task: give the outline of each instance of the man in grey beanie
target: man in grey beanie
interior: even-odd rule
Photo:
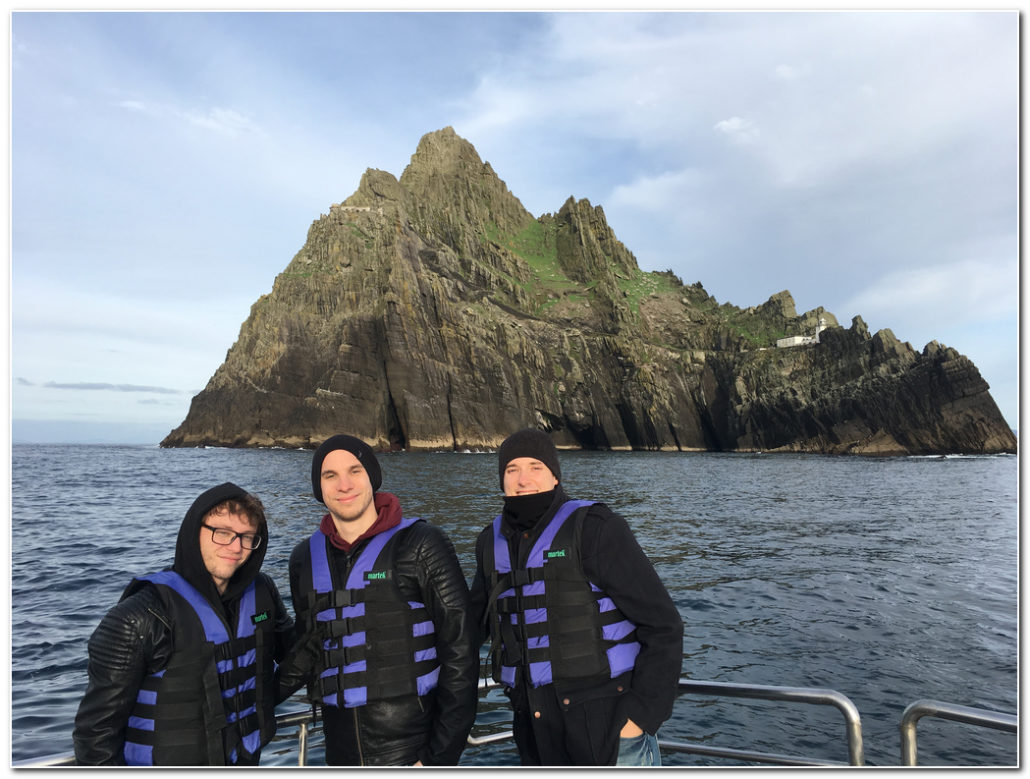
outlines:
[[[441,530],[418,518],[403,518],[398,497],[379,490],[383,479],[380,465],[370,445],[351,435],[333,435],[313,453],[311,481],[314,496],[328,509],[316,531],[293,549],[289,565],[290,587],[299,630],[305,631],[296,649],[283,665],[280,696],[307,683],[310,698],[321,705],[324,726],[327,765],[456,765],[474,720],[477,701],[478,656],[474,645],[475,623],[469,609],[467,586],[452,544]]]
[[[472,605],[480,617],[480,644],[489,635],[494,679],[503,685],[514,710],[514,737],[523,765],[660,765],[656,732],[672,712],[682,661],[682,621],[671,598],[625,520],[600,502],[570,500],[563,490],[557,450],[546,432],[526,428],[508,437],[498,449],[499,480],[505,497],[502,513],[478,536],[476,548],[477,569],[471,590]]]

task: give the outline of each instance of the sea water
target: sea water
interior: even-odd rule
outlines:
[[[899,722],[906,706],[917,699],[932,699],[1011,714],[1017,712],[1017,617],[1018,533],[1017,457],[912,457],[875,459],[802,455],[568,452],[561,455],[563,483],[571,497],[602,500],[625,516],[670,592],[684,621],[682,677],[694,680],[834,689],[850,698],[860,712],[867,765],[900,765]],[[12,761],[72,751],[72,722],[86,683],[87,638],[131,578],[170,565],[179,523],[193,499],[206,488],[230,480],[258,494],[267,507],[271,538],[264,564],[290,605],[287,566],[291,548],[313,530],[324,510],[310,494],[310,451],[15,444],[12,448]],[[659,738],[846,762],[844,719],[834,707],[683,695]],[[474,575],[474,538],[501,507],[496,455],[489,453],[394,453],[381,455],[383,490],[398,494],[406,516],[420,516],[442,527],[453,541],[468,580]],[[918,727],[919,765],[1012,766],[1018,763],[1017,738],[1012,734],[924,717]],[[502,731],[511,726],[504,695],[494,689],[481,702],[474,734]],[[466,750],[462,765],[518,764],[511,742]],[[288,742],[274,742],[263,755],[262,764],[297,764]],[[665,765],[734,765],[718,758],[666,753]],[[279,711],[303,707],[291,698]],[[316,743],[310,762],[321,760]]]

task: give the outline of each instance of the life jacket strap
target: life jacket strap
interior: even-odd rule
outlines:
[[[323,593],[308,593],[303,596],[300,611],[305,614],[305,623],[312,624],[319,613],[330,610],[336,610],[358,605],[365,601],[365,593],[360,590],[335,590]]]
[[[517,587],[522,587],[544,578],[543,569],[539,568],[526,569],[525,567],[508,572],[505,576],[509,581],[510,585]]]
[[[162,701],[161,709],[162,717],[173,722],[178,721],[184,723],[189,722],[196,717],[196,700],[195,698],[177,704]],[[133,710],[135,714],[130,719],[130,728],[132,720],[147,720],[153,722],[156,711],[156,706],[137,702]]]
[[[235,638],[221,644],[215,645],[215,656],[218,661],[229,660],[236,661],[238,657],[243,657],[249,650],[253,649],[256,639],[256,635],[253,635],[239,638]]]
[[[370,699],[386,699],[421,694],[418,689],[419,684],[411,676],[422,677],[432,674],[433,687],[439,672],[439,667],[434,654],[433,658],[414,663],[413,670],[397,667],[389,668],[378,674],[375,681],[370,681],[366,688]]]
[[[223,690],[228,691],[238,690],[247,683],[254,677],[254,669],[253,664],[245,666],[238,666],[219,674],[222,681],[221,685]]]
[[[435,637],[433,633],[409,638],[405,637],[385,638],[376,642],[376,655],[381,659],[396,658],[402,665],[406,658],[410,662],[412,652],[419,652],[424,650],[435,649]]]
[[[365,593],[360,590],[336,590],[322,594],[315,599],[321,606],[320,610],[327,608],[340,608],[347,607],[359,604],[365,600]]]
[[[260,724],[258,715],[256,711],[252,711],[241,717],[237,718],[230,724],[235,727],[230,728],[237,733],[242,740],[242,735],[258,730]]]
[[[411,608],[407,612],[402,608],[376,609],[375,620],[363,628],[375,632],[385,632],[396,629],[406,628],[410,622],[429,618],[425,609],[421,609],[426,616],[421,618]],[[397,603],[394,599],[389,603]],[[369,604],[370,609],[373,604]]]
[[[543,594],[526,596],[517,594],[510,596],[504,597],[497,599],[497,612],[500,614],[518,614],[528,609],[535,609],[544,608],[546,604]]]
[[[127,727],[125,737],[127,743],[150,747],[159,746],[166,748],[183,747],[192,751],[196,746],[196,735],[183,732],[170,734],[166,733],[158,733],[153,730],[146,730]]]
[[[361,643],[353,646],[346,646],[340,645],[325,649],[324,653],[329,668],[342,668],[349,665],[367,660],[367,649],[365,644]]]
[[[344,692],[346,688],[342,681],[342,674],[337,673],[331,675],[320,677],[316,679],[313,685],[317,694],[315,697],[322,701],[333,696],[337,696],[337,700],[341,702],[344,700]]]
[[[206,673],[203,677],[204,695],[206,699],[205,707],[211,712],[207,730],[207,748],[209,765],[224,765],[228,762],[221,731],[228,725],[223,697],[223,692],[220,686],[217,673]]]
[[[334,639],[364,631],[365,627],[365,618],[363,614],[359,616],[339,617],[324,622],[320,621],[317,623],[323,627],[320,628],[325,637]]]

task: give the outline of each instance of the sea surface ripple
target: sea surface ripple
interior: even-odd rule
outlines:
[[[852,458],[793,455],[568,452],[561,455],[564,484],[571,497],[603,500],[626,517],[668,588],[684,620],[682,677],[695,680],[835,689],[853,700],[861,715],[867,765],[900,765],[899,721],[906,706],[917,699],[934,699],[1006,713],[1017,712],[1018,566],[1017,457]],[[287,564],[291,548],[313,530],[323,510],[310,493],[310,451],[160,448],[145,446],[65,446],[14,444],[12,466],[12,761],[71,751],[72,721],[86,684],[87,638],[132,577],[170,565],[177,529],[188,506],[201,491],[226,480],[258,493],[269,512],[271,540],[265,564],[289,603]],[[683,695],[659,738],[843,762],[848,758],[842,717],[829,707]],[[467,578],[473,578],[475,537],[501,507],[496,456],[490,453],[393,453],[381,455],[385,490],[399,495],[406,516],[420,516],[442,527],[453,540]],[[1010,734],[925,717],[918,728],[919,765],[1017,766],[1017,738]],[[480,703],[475,733],[501,732],[511,726],[505,696],[493,689]],[[467,749],[462,765],[518,764],[511,744]],[[262,764],[297,764],[288,742],[276,742],[266,750]],[[731,765],[717,758],[666,754],[665,765]],[[292,699],[279,710],[303,707]],[[310,762],[321,759],[315,742]]]

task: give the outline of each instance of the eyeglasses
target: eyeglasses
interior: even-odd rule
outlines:
[[[253,533],[240,534],[224,528],[217,528],[202,524],[202,527],[209,529],[212,533],[212,539],[215,544],[222,545],[230,545],[239,537],[243,549],[254,550],[260,546],[262,539],[260,535]]]

